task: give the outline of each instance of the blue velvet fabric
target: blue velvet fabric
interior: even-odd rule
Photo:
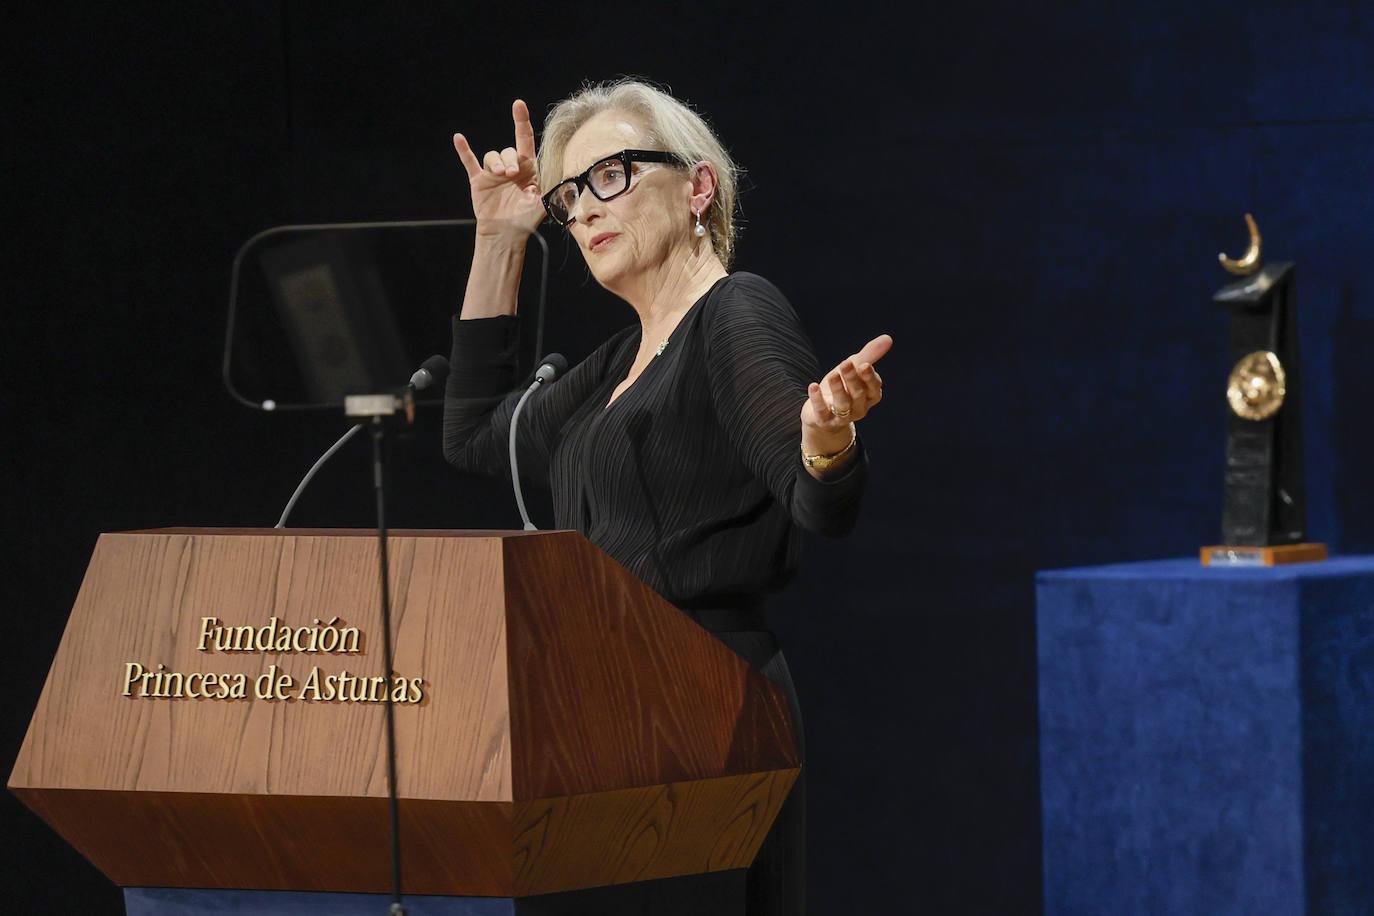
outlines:
[[[151,888],[127,888],[124,893],[127,916],[251,916],[385,916],[391,901],[391,895],[233,890],[206,890]],[[408,916],[514,916],[515,904],[511,898],[406,896],[405,906]]]
[[[1041,572],[1037,582],[1037,606],[1044,896],[1046,914],[1366,914],[1374,912],[1374,557],[1347,557],[1321,563],[1264,569],[1205,568],[1193,559]]]
[[[746,905],[747,869],[723,871],[515,898],[423,896],[405,896],[407,916],[619,916],[742,916]],[[129,888],[124,891],[127,916],[309,916],[384,916],[390,905],[390,895],[232,890],[147,888]]]

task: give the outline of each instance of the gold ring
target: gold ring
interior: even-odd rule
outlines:
[[[831,408],[833,414],[837,417],[843,419],[851,415],[851,408],[846,408],[842,410],[836,410],[832,404]]]

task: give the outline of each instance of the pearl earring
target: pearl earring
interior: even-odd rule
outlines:
[[[701,223],[700,212],[694,210],[693,212],[696,219],[696,223],[693,232],[697,238],[705,237],[707,231],[706,227]]]

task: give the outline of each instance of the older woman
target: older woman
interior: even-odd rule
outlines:
[[[793,577],[799,561],[800,529],[838,536],[854,525],[868,462],[856,426],[882,398],[882,383],[874,365],[892,346],[887,334],[873,339],[818,380],[813,351],[792,307],[775,286],[757,275],[729,271],[734,252],[737,169],[703,119],[673,97],[644,83],[622,81],[585,88],[550,110],[538,156],[526,104],[513,103],[515,146],[477,156],[462,133],[453,140],[470,182],[478,235],[461,317],[454,322],[453,359],[446,400],[444,442],[447,459],[462,470],[507,474],[506,442],[519,384],[515,314],[525,241],[546,215],[569,231],[597,282],[633,307],[637,319],[525,406],[517,436],[521,470],[550,480],[558,527],[577,530],[779,683],[789,697],[799,743],[802,725],[788,671],[767,623],[761,600]],[[750,914],[803,912],[804,785],[799,781],[749,875]]]

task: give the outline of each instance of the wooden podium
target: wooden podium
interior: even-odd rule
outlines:
[[[119,886],[383,893],[390,890],[382,695],[390,689],[394,701],[406,893],[510,898],[747,868],[796,778],[798,766],[785,700],[770,681],[575,532],[395,531],[389,540],[397,682],[382,677],[376,534],[368,530],[168,529],[101,535],[9,782],[10,789]]]

